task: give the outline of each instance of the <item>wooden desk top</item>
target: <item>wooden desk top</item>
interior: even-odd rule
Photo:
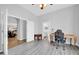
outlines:
[[[66,38],[70,38],[77,39],[77,36],[74,34],[68,34],[64,33],[64,37]],[[50,34],[54,35],[54,33],[50,33],[49,35],[52,35]]]

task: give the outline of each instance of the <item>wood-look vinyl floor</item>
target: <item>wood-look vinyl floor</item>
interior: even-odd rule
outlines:
[[[56,49],[56,46],[54,46],[51,44],[46,40],[42,40],[40,41],[36,41],[29,43],[25,43],[20,45],[13,48],[11,48],[7,51],[9,51],[8,54],[11,55],[79,55],[79,48],[77,47],[75,47],[68,45],[65,46],[65,50],[64,51],[61,45],[57,48],[59,49]]]
[[[19,40],[15,37],[11,38],[8,38],[8,48],[12,48],[21,44],[25,42],[21,40]]]

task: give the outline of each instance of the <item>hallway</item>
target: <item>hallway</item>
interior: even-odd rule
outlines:
[[[79,48],[78,47],[74,47],[69,45],[66,45],[65,50],[63,50],[62,46],[59,46],[58,50],[57,48],[56,50],[56,46],[51,45],[53,44],[48,44],[50,43],[46,40],[41,40],[43,41],[34,41],[29,43],[25,43],[20,45],[13,48],[10,48],[9,51],[9,55],[79,55]]]

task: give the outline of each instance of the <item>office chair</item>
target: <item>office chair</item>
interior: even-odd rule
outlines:
[[[64,38],[64,34],[61,29],[58,29],[55,33],[55,40],[57,47],[56,45],[56,49],[58,49],[59,45],[60,42],[63,46],[63,50],[65,50],[65,44],[66,40]]]

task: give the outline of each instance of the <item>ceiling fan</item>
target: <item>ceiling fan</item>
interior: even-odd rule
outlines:
[[[39,4],[40,9],[42,10],[48,5],[54,5],[52,4]],[[34,5],[36,4],[31,4]]]

